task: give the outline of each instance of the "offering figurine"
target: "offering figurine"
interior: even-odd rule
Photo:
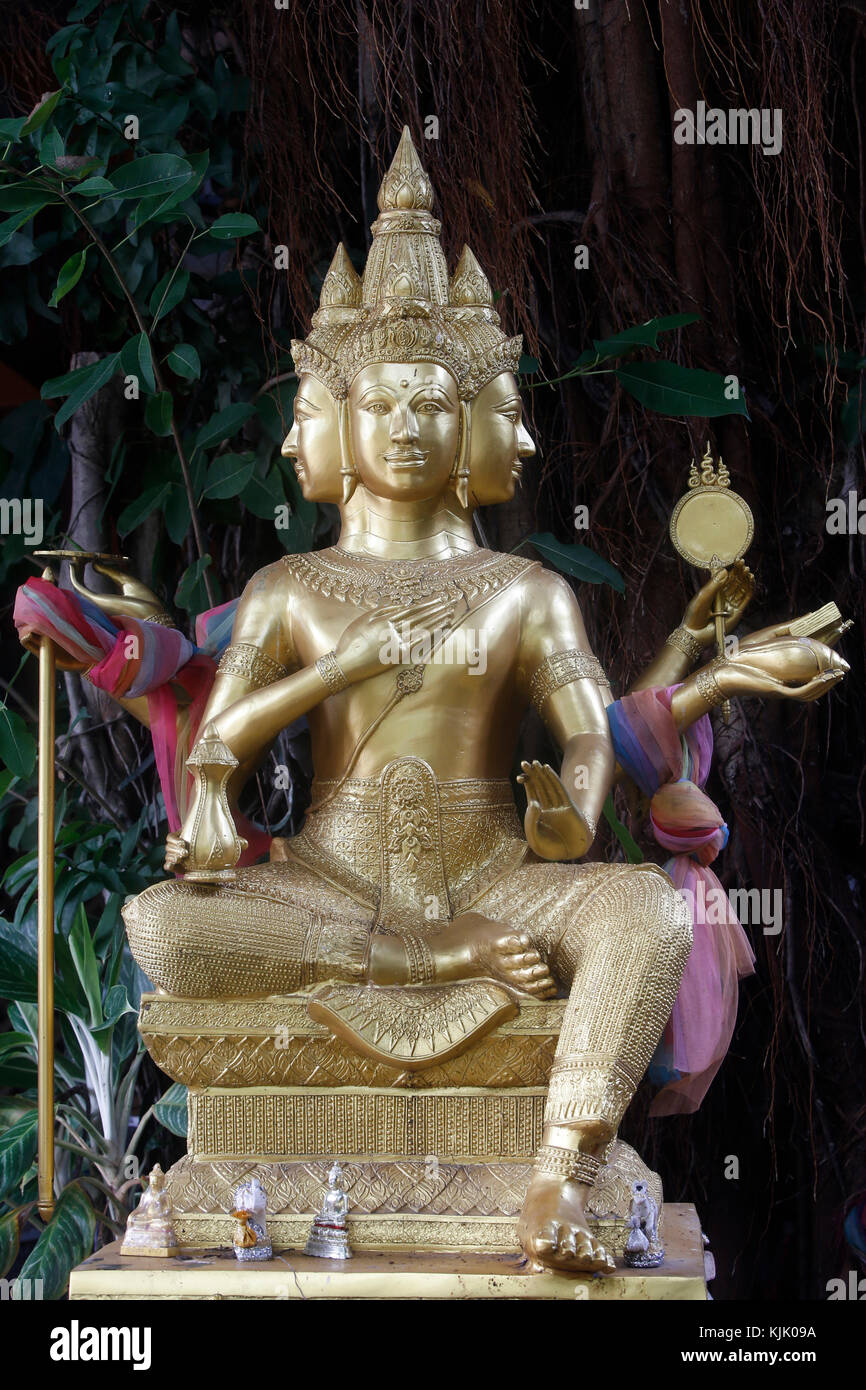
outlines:
[[[636,1179],[632,1184],[632,1196],[629,1213],[630,1231],[624,1251],[624,1260],[628,1266],[636,1268],[655,1268],[663,1263],[665,1252],[659,1240],[658,1233],[659,1212],[657,1203],[652,1196],[645,1181]]]
[[[144,1190],[138,1207],[129,1215],[121,1251],[122,1255],[157,1257],[169,1257],[177,1255],[180,1251],[172,1221],[172,1210],[169,1195],[164,1189],[165,1175],[160,1165],[156,1164],[149,1174],[148,1185]]]
[[[267,1192],[258,1179],[254,1177],[240,1185],[234,1192],[232,1216],[236,1222],[232,1243],[236,1258],[241,1261],[258,1261],[271,1260],[273,1253],[271,1239],[267,1231],[266,1220]]]
[[[346,1218],[348,1210],[348,1199],[342,1188],[342,1170],[339,1162],[334,1162],[328,1177],[328,1189],[325,1194],[321,1209],[314,1219],[304,1253],[311,1256],[336,1259],[347,1259],[352,1257],[352,1251],[349,1244]]]

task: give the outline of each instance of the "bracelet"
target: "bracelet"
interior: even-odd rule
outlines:
[[[699,694],[709,703],[710,708],[714,708],[724,703],[729,697],[721,688],[718,682],[717,673],[722,667],[728,664],[727,659],[723,657],[717,657],[696,672],[696,683]]]
[[[590,1185],[594,1183],[602,1166],[601,1159],[578,1150],[567,1149],[557,1146],[544,1144],[540,1147],[536,1156],[536,1167],[538,1171]]]
[[[532,675],[529,689],[530,701],[540,713],[545,701],[559,688],[581,678],[593,679],[599,685],[610,686],[609,681],[599,661],[590,654],[574,649],[564,652],[553,653],[543,660]]]
[[[422,984],[431,983],[435,978],[435,961],[433,955],[424,939],[413,933],[401,933],[400,937],[406,951],[409,979],[408,984]]]
[[[219,674],[236,676],[249,682],[254,691],[265,687],[288,675],[287,669],[250,643],[233,643],[226,648],[220,660],[217,670]]]
[[[317,671],[331,694],[338,694],[349,686],[350,682],[337,661],[334,651],[330,651],[318,659],[315,664]]]
[[[703,645],[690,631],[683,626],[678,626],[666,639],[666,644],[679,650],[694,663],[701,657],[703,650]]]

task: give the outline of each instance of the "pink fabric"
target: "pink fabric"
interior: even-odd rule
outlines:
[[[86,666],[89,680],[117,700],[146,697],[156,763],[170,830],[177,833],[185,818],[193,781],[184,764],[194,743],[215,675],[219,640],[228,638],[237,601],[224,604],[197,618],[197,635],[212,646],[210,654],[199,650],[178,630],[120,615],[110,617],[84,597],[36,577],[18,588],[13,618],[20,636],[47,635],[76,662]],[[243,818],[238,816],[238,833],[250,842],[239,862],[243,865],[252,863],[269,849],[271,836]]]
[[[665,867],[690,909],[693,927],[693,944],[670,1019],[653,1063],[669,1078],[651,1105],[650,1115],[689,1113],[697,1110],[730,1045],[736,1020],[739,979],[754,972],[754,953],[721,884],[709,866],[726,843],[729,833],[719,810],[701,788],[709,773],[713,731],[706,715],[681,737],[670,711],[676,686],[666,689],[655,688],[623,697],[611,724],[620,761],[649,795],[655,785],[650,804],[650,820],[656,841],[675,854]]]

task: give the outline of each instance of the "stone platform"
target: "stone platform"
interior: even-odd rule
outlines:
[[[508,1299],[552,1301],[701,1301],[707,1298],[701,1230],[694,1207],[683,1204],[667,1204],[665,1237],[666,1259],[661,1268],[645,1271],[628,1269],[618,1259],[616,1273],[602,1276],[570,1276],[553,1272],[533,1273],[519,1254],[409,1252],[396,1250],[362,1251],[349,1261],[321,1260],[288,1249],[265,1264],[240,1264],[228,1249],[189,1252],[170,1259],[144,1259],[119,1255],[120,1241],[107,1245],[72,1272],[69,1300],[286,1300],[290,1299],[443,1300]]]

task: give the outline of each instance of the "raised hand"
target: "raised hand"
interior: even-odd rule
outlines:
[[[591,846],[594,834],[587,820],[572,802],[562,781],[552,768],[537,761],[530,762],[522,761],[522,772],[516,780],[525,786],[528,802],[524,825],[527,842],[534,853],[546,860],[565,861],[582,857]]]
[[[717,593],[721,592],[725,607],[725,633],[734,631],[754,594],[755,583],[753,574],[741,559],[728,567],[717,571],[689,602],[684,614],[682,624],[704,646],[709,646],[715,641],[715,629],[712,616]]]

